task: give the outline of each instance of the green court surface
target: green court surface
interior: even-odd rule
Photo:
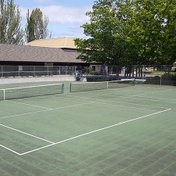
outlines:
[[[4,100],[0,101],[0,176],[176,176],[176,88],[169,86],[138,85],[122,88],[109,89],[81,92],[69,93],[69,86],[66,82],[64,94],[34,97],[21,99]],[[1,88],[12,87],[18,85],[1,85]]]

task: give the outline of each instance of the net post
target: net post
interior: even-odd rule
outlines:
[[[134,78],[133,83],[134,87],[136,84],[136,79]]]

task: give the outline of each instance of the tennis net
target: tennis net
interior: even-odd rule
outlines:
[[[52,84],[40,85],[35,86],[21,87],[12,88],[0,89],[0,100],[6,100],[15,99],[26,98],[39,96],[52,95],[56,94],[60,94],[64,92],[64,84],[60,83],[56,84]]]
[[[134,86],[135,84],[135,80],[133,79],[125,79],[121,80],[118,80],[102,82],[76,82],[70,83],[70,92],[76,92],[89,91],[105,89],[118,88],[126,87],[130,86]]]

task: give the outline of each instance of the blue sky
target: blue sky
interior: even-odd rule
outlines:
[[[21,12],[22,21],[21,22],[23,27],[25,26],[26,22],[26,16],[28,9],[31,11],[36,8],[40,8],[44,15],[46,15],[49,19],[49,21],[48,28],[52,35],[52,38],[65,37],[78,37],[85,38],[85,36],[83,33],[83,29],[79,27],[84,23],[88,22],[88,17],[84,14],[88,11],[90,11],[94,3],[94,0],[14,0],[15,5],[18,5]]]

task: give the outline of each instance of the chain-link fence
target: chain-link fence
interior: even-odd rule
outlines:
[[[176,85],[176,67],[175,67],[171,65],[156,65],[152,66],[134,66],[136,72],[138,71],[140,72],[136,73],[137,77],[136,75],[137,78],[142,78],[146,79],[146,84],[150,84],[167,85]],[[139,69],[136,69],[137,68]]]
[[[176,67],[175,67],[171,65],[163,65],[155,66],[151,65],[145,66],[147,65],[119,66],[114,66],[94,65],[90,65],[90,67],[76,66],[56,66],[48,65],[44,66],[30,65],[0,65],[0,77],[32,77],[44,76],[61,75],[75,75],[76,77],[76,73],[79,73],[80,77],[85,76],[92,81],[102,81],[114,79],[127,78],[138,78],[147,79],[146,83],[149,84],[172,85],[176,85]]]
[[[33,77],[40,76],[44,76],[61,75],[73,75],[75,74],[76,66],[29,66],[13,65],[15,66],[7,65],[1,65],[0,68],[0,77],[15,77],[19,76],[23,77],[26,76],[26,77],[31,76],[35,76]]]
[[[176,85],[176,67],[170,65],[131,65],[129,66],[103,66],[100,68],[99,66],[99,72],[93,67],[92,69],[92,67],[84,69],[86,71],[82,72],[86,75],[88,81],[103,81],[116,79],[127,78],[135,78],[146,79],[146,84],[150,84],[167,85]]]

